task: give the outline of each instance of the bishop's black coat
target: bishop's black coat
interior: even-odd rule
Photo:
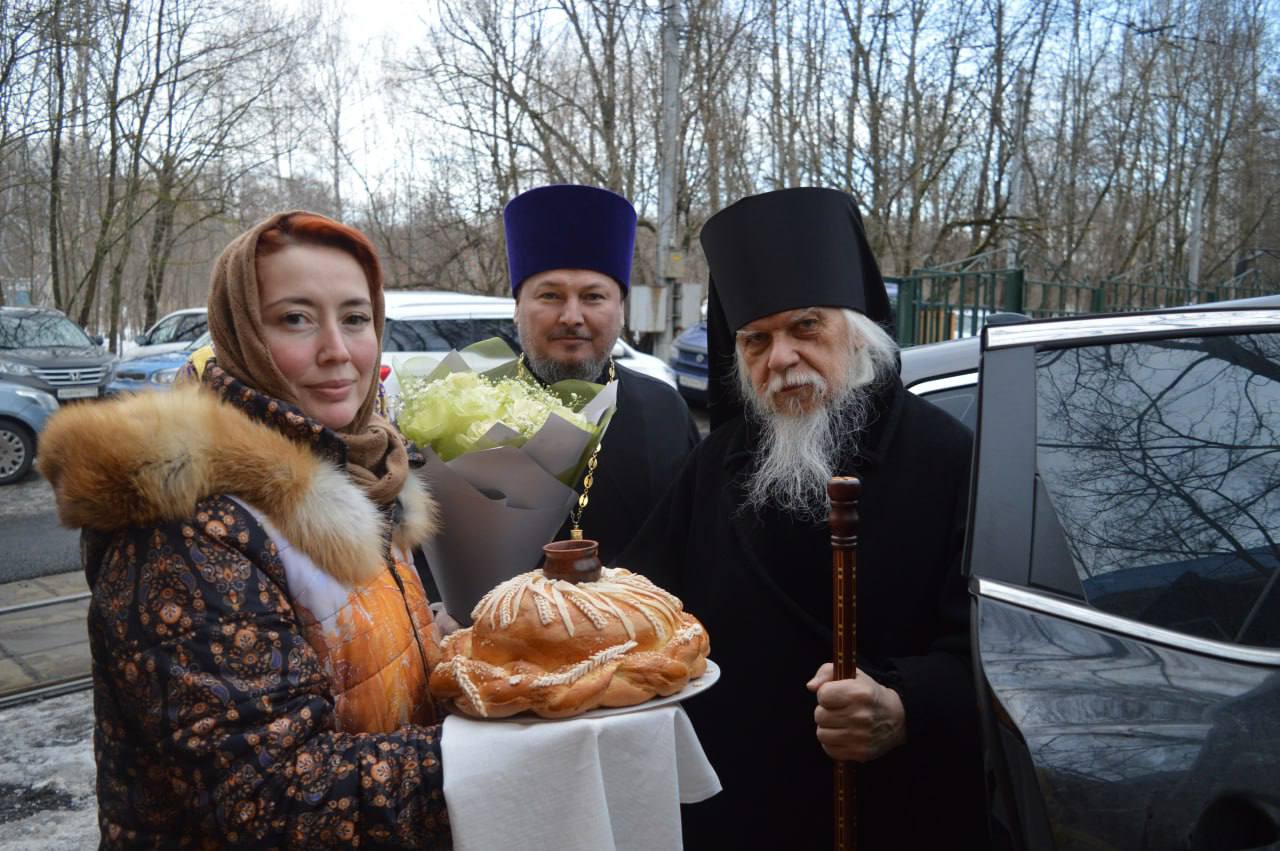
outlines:
[[[741,510],[742,483],[751,466],[755,428],[739,416],[714,431],[692,455],[666,499],[661,502],[618,564],[642,573],[677,594],[709,630],[712,659],[722,667],[722,681],[684,704],[725,790],[709,801],[684,808],[685,845],[691,849],[826,849],[832,846],[832,764],[815,738],[815,697],[805,686],[821,664],[832,659],[830,533],[825,523],[803,525],[772,509],[759,514]],[[864,436],[862,456],[842,465],[841,473],[862,479],[862,531],[858,553],[858,666],[900,693],[906,712],[907,744],[858,769],[859,847],[865,850],[983,847],[985,819],[976,703],[968,645],[969,601],[960,571],[972,437],[943,411],[905,392],[897,379],[880,393],[877,417]]]
[[[701,438],[686,404],[677,391],[661,381],[618,366],[617,375],[619,383],[616,411],[605,433],[588,505],[581,520],[585,538],[599,541],[601,559],[607,564],[622,552],[638,531],[648,514],[667,491],[691,451]],[[571,524],[567,521],[556,538],[568,538]]]

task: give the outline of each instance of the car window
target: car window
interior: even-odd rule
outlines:
[[[148,345],[168,344],[175,341],[175,336],[184,317],[183,315],[175,315],[166,317],[156,324],[148,337]]]
[[[200,313],[182,315],[178,328],[173,338],[172,342],[192,342],[205,332],[208,326],[207,315]]]
[[[89,346],[93,343],[84,332],[67,317],[54,313],[0,314],[0,349],[17,349],[59,347],[80,347]]]
[[[978,385],[978,376],[976,372],[967,372],[936,378],[928,378],[917,380],[907,388],[910,392],[941,408],[972,431],[976,429]]]
[[[200,336],[190,342],[183,350],[190,352],[194,352],[206,346],[211,345],[211,333],[206,329]]]
[[[1280,646],[1280,406],[1280,334],[1192,337],[1043,351],[1036,355],[1037,437],[1037,502],[1032,580],[1047,587],[1063,586],[1073,566],[1080,597],[1099,610],[1205,638],[1270,647]]]
[[[388,319],[385,324],[384,350],[391,352],[444,351],[463,348],[475,342],[493,337],[500,337],[516,348],[516,338],[513,320],[506,318]]]
[[[941,408],[968,428],[972,432],[976,427],[977,393],[977,386],[975,384],[967,386],[920,394],[922,398]]]

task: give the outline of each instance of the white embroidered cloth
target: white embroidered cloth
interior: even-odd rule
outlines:
[[[453,714],[445,719],[442,737],[444,790],[455,848],[459,851],[490,851],[494,849],[612,851],[675,849],[681,848],[680,804],[702,801],[721,791],[721,783],[705,755],[685,711],[675,702],[620,714],[549,721],[520,717],[496,721],[477,720]]]

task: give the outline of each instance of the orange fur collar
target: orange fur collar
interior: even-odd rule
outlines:
[[[345,473],[265,424],[259,423],[196,386],[65,407],[51,418],[40,438],[37,468],[55,489],[60,522],[65,526],[111,532],[138,524],[190,518],[199,499],[220,494],[234,496],[262,511],[278,530],[322,569],[344,583],[362,581],[382,567],[383,515]],[[393,542],[408,549],[436,532],[435,504],[416,474],[408,476],[400,496],[405,518],[393,532]]]

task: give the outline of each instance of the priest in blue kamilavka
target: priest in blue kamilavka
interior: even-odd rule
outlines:
[[[548,185],[527,191],[511,200],[503,212],[510,279],[516,301],[515,320],[523,355],[522,370],[545,385],[572,378],[604,384],[615,376],[619,383],[616,409],[590,471],[590,484],[579,484],[584,493],[558,537],[567,538],[574,524],[600,545],[600,557],[607,563],[630,542],[644,518],[672,481],[700,436],[685,403],[673,387],[614,363],[611,354],[622,328],[625,301],[629,290],[637,217],[633,206],[620,195],[604,189],[578,185]]]
[[[976,703],[968,643],[969,603],[961,567],[971,448],[971,434],[947,413],[905,391],[899,379],[889,300],[853,198],[827,189],[792,189],[745,198],[709,219],[700,236],[711,271],[709,330],[713,429],[617,564],[643,574],[681,598],[706,626],[723,679],[686,708],[725,791],[684,811],[685,845],[690,848],[831,848],[833,832],[833,757],[857,761],[858,847],[873,849],[984,848],[985,816]],[[857,582],[857,677],[832,681],[832,578],[826,485],[834,475],[858,477],[863,482]]]

